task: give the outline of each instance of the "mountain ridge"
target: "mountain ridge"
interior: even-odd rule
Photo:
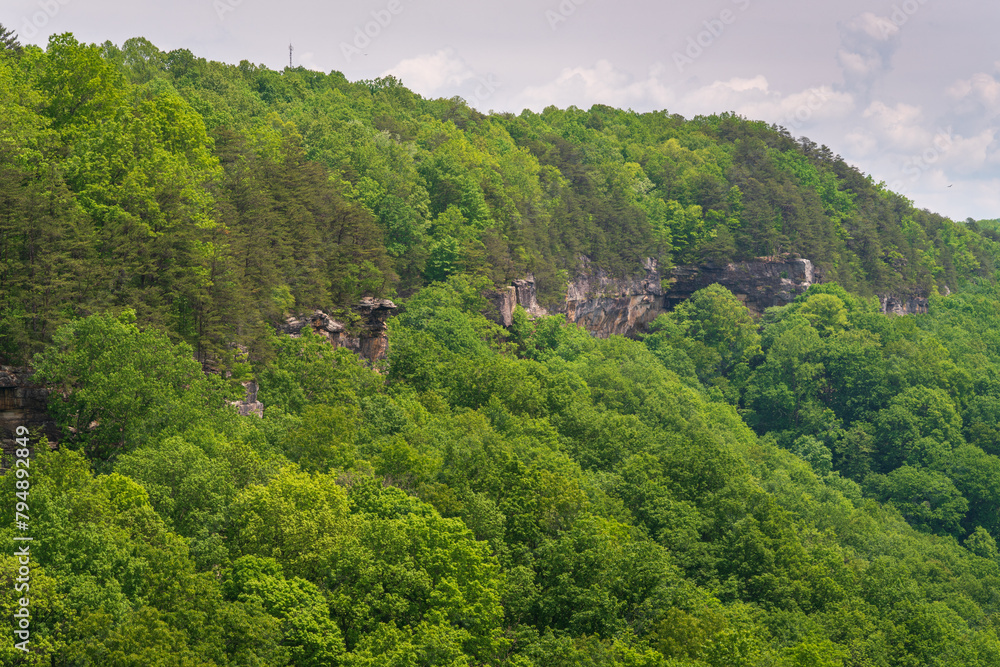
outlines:
[[[292,312],[320,310],[350,321],[350,306],[363,297],[400,298],[456,274],[475,275],[498,289],[531,275],[540,307],[559,310],[575,277],[587,271],[580,258],[619,281],[641,274],[648,257],[660,267],[739,263],[789,253],[809,258],[824,277],[860,294],[917,297],[996,277],[1000,245],[990,227],[958,223],[923,210],[846,164],[831,150],[779,128],[728,113],[686,120],[667,111],[641,114],[601,106],[484,115],[457,99],[424,100],[391,77],[351,83],[341,74],[210,62],[182,49],[164,53],[142,38],[89,46],[66,34],[52,37],[47,48],[6,49],[2,57],[3,113],[14,125],[1,143],[4,187],[0,313],[0,360],[21,364],[66,320],[107,308],[134,308],[140,320],[190,344],[201,361],[230,365],[232,341],[263,355],[265,332]]]

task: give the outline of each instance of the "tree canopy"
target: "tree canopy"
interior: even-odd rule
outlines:
[[[995,223],[957,223],[918,209],[805,138],[730,114],[694,118],[593,107],[483,115],[459,100],[424,100],[391,77],[351,83],[340,74],[208,62],[183,49],[164,53],[142,38],[89,46],[66,34],[0,56],[0,362],[31,363],[61,432],[57,446],[30,432],[28,465],[6,466],[0,482],[0,537],[13,544],[16,512],[29,513],[31,533],[31,652],[14,647],[17,557],[0,556],[0,662],[12,665],[331,667],[504,666],[757,667],[992,667],[1000,663],[1000,300]],[[714,284],[657,319],[639,339],[596,339],[561,316],[531,317],[519,307],[506,329],[485,317],[490,290],[532,273],[544,304],[560,300],[568,277],[586,263],[618,276],[634,273],[643,263],[722,262],[792,252],[811,258],[825,279],[791,303],[755,318],[733,294]],[[368,296],[393,296],[403,308],[388,324],[388,357],[370,364],[305,327],[295,336],[275,333],[284,317],[318,308],[340,316],[356,334],[351,305]],[[874,293],[929,294],[929,311],[919,316],[885,317]],[[232,405],[255,381],[264,416],[240,416]]]

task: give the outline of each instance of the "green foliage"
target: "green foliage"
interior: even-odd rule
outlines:
[[[725,391],[728,385],[727,377],[739,377],[749,371],[749,364],[760,351],[760,338],[755,324],[747,308],[726,289],[717,284],[699,291],[669,314],[660,316],[650,328],[651,334],[643,338],[650,349],[659,350],[658,355],[669,369],[685,372],[685,360],[681,353],[693,363],[699,380],[704,384],[719,386]],[[674,350],[671,354],[666,351],[668,346]]]
[[[277,358],[277,363],[267,367],[260,373],[260,398],[270,404],[280,406],[284,411],[294,414],[301,413],[309,404],[342,402],[356,405],[359,398],[373,394],[381,382],[379,375],[363,365],[356,355],[345,349],[332,347],[309,327],[304,327],[300,338],[281,337],[273,339],[273,345]]]
[[[94,315],[63,326],[55,335],[52,349],[35,359],[39,378],[52,385],[57,397],[49,407],[62,428],[67,444],[81,447],[98,461],[107,461],[162,434],[178,433],[222,410],[226,393],[219,379],[205,375],[186,344],[173,345],[166,336],[154,331],[140,331],[135,324],[135,313],[128,310],[119,315]]]
[[[826,277],[863,293],[930,293],[983,279],[994,281],[999,247],[989,224],[958,224],[922,210],[872,182],[825,147],[729,113],[689,120],[663,113],[640,114],[603,107],[482,115],[459,100],[423,100],[391,77],[352,84],[341,75],[210,62],[182,49],[165,54],[142,37],[102,46],[81,44],[70,34],[52,36],[46,50],[20,50],[12,33],[2,28],[3,52],[18,55],[0,59],[0,104],[9,128],[0,142],[0,329],[4,361],[23,361],[69,319],[110,308],[133,308],[141,325],[153,325],[192,345],[200,361],[227,368],[231,342],[248,347],[255,361],[268,358],[267,329],[290,311],[346,311],[362,296],[411,295],[423,286],[461,275],[486,279],[498,287],[532,272],[543,304],[559,305],[567,278],[581,270],[583,261],[617,275],[635,274],[650,257],[664,270],[673,262],[727,262],[792,252],[810,258]]]
[[[896,507],[911,525],[927,528],[934,532],[960,534],[962,521],[968,509],[968,502],[946,475],[923,468],[904,465],[884,476],[872,474],[865,481],[873,496]]]
[[[338,663],[344,652],[343,640],[339,628],[330,617],[327,601],[315,585],[297,577],[286,579],[277,563],[272,559],[244,556],[236,561],[222,586],[226,598],[262,609],[281,623],[287,652],[287,664],[305,667],[319,667]]]
[[[19,42],[16,34],[14,30],[5,28],[1,23],[0,26],[0,44],[3,48],[3,50],[12,52],[19,55],[23,48]]]
[[[34,362],[64,434],[54,452],[33,437],[29,492],[13,467],[0,478],[0,494],[30,506],[33,653],[24,664],[243,666],[585,665],[669,667],[1000,664],[997,539],[1000,535],[1000,299],[994,286],[998,248],[994,224],[958,224],[914,207],[808,140],[731,114],[695,118],[594,108],[482,115],[459,100],[423,100],[390,77],[352,84],[340,74],[208,62],[183,49],[165,54],[142,38],[96,47],[63,35],[22,51],[0,26],[0,325],[0,361]],[[506,331],[483,316],[488,292],[532,272],[542,301],[554,306],[583,262],[617,276],[633,274],[645,262],[727,262],[790,252],[812,259],[828,282],[756,321],[734,295],[714,285],[655,321],[641,341],[595,338],[560,317],[530,318],[520,309]],[[323,309],[357,329],[350,307],[363,295],[400,298],[402,312],[389,322],[389,358],[372,368],[306,327],[298,339],[271,333],[289,315]],[[932,294],[927,315],[889,319],[881,314],[875,294]],[[0,591],[3,664],[23,658],[12,645],[15,590]],[[266,416],[241,418],[227,405],[253,378]],[[0,538],[14,538],[14,502],[0,504]],[[0,564],[10,584],[20,564],[8,555]]]

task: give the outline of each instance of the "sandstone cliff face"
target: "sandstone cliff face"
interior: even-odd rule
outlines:
[[[516,302],[522,306],[530,316],[535,317],[547,316],[550,313],[538,303],[534,276],[529,274],[525,279],[517,280],[513,281]]]
[[[229,403],[235,407],[241,416],[245,416],[254,415],[262,419],[264,407],[263,403],[257,400],[258,384],[252,381],[242,383],[245,389],[245,395],[243,400]]]
[[[517,303],[517,291],[514,285],[485,293],[489,304],[484,315],[489,319],[504,327],[510,327],[513,323],[513,313]]]
[[[5,454],[12,454],[15,446],[16,428],[23,425],[34,432],[40,429],[49,441],[57,441],[60,435],[58,427],[45,410],[49,390],[31,381],[32,371],[25,368],[0,366],[0,441]]]
[[[391,300],[366,297],[353,308],[362,317],[362,330],[360,335],[356,338],[349,339],[347,347],[369,361],[374,362],[385,358],[388,351],[387,320],[397,311],[397,307]]]
[[[580,324],[597,337],[605,338],[613,334],[634,336],[661,314],[671,310],[701,289],[716,283],[728,288],[753,314],[761,315],[767,307],[787,305],[813,285],[822,281],[822,276],[809,259],[767,259],[716,265],[680,266],[672,268],[664,281],[653,260],[646,260],[641,274],[623,278],[611,276],[601,269],[591,269],[584,259],[580,273],[568,284],[564,305],[556,310],[566,315],[569,321]],[[547,313],[537,303],[533,280],[529,277],[490,295],[494,313],[490,316],[503,326],[510,326],[514,307],[519,304],[535,316]],[[927,312],[928,300],[923,297],[901,297],[886,295],[879,297],[883,314],[902,315]]]
[[[569,321],[580,324],[595,336],[602,338],[615,334],[628,336],[643,328],[664,311],[663,295],[660,276],[655,261],[649,259],[644,264],[645,274],[621,279],[611,276],[601,269],[587,270],[588,266],[568,284],[564,310]]]
[[[529,274],[526,278],[514,280],[510,286],[485,293],[489,304],[484,315],[488,318],[504,327],[509,327],[513,322],[513,313],[517,304],[525,309],[531,317],[547,316],[549,312],[538,303],[534,277]]]
[[[763,260],[714,266],[682,266],[673,268],[665,282],[654,260],[648,258],[643,266],[643,272],[630,277],[614,277],[599,268],[593,269],[584,258],[581,270],[568,285],[564,304],[557,311],[565,314],[568,320],[581,325],[597,337],[605,338],[613,334],[631,336],[644,330],[656,317],[674,308],[697,291],[715,283],[720,283],[735,294],[751,311],[760,314],[768,307],[788,304],[820,278],[810,261],[805,259]],[[514,281],[514,286],[495,292],[491,300],[497,312],[495,321],[509,327],[514,306],[520,305],[533,315],[546,314],[537,304],[533,279]]]
[[[671,271],[670,287],[665,296],[665,307],[669,310],[686,300],[695,292],[715,283],[721,284],[735,294],[754,314],[761,314],[768,307],[786,305],[808,289],[814,282],[820,282],[812,262],[807,259],[789,259],[775,261],[761,260],[720,265],[682,266],[676,267]]]
[[[924,297],[903,297],[892,295],[879,295],[879,299],[881,308],[883,314],[900,316],[904,315],[928,313],[929,300]]]
[[[303,314],[288,317],[278,330],[297,338],[305,326],[311,326],[315,333],[324,337],[335,347],[346,347],[368,361],[373,362],[384,359],[388,350],[387,321],[395,312],[397,307],[391,300],[366,297],[353,308],[362,320],[356,336],[348,332],[344,324],[335,320],[321,310],[317,310],[310,314]]]

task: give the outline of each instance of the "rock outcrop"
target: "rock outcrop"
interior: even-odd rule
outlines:
[[[242,383],[245,389],[245,398],[241,401],[231,402],[230,404],[234,405],[241,416],[255,415],[262,418],[264,409],[263,403],[257,400],[258,384],[252,381]]]
[[[510,327],[513,323],[513,313],[517,303],[517,291],[515,286],[509,286],[493,291],[489,291],[485,295],[489,304],[484,314],[487,318],[504,327]]]
[[[347,347],[369,361],[374,362],[384,359],[388,351],[387,320],[396,312],[397,306],[390,300],[367,297],[354,307],[355,312],[361,316],[361,334],[355,339],[350,339]]]
[[[662,279],[654,260],[647,259],[640,274],[629,277],[614,277],[600,268],[592,269],[586,259],[582,257],[581,270],[568,285],[564,304],[555,311],[566,315],[569,321],[580,324],[597,337],[605,338],[613,334],[632,336],[643,331],[655,318],[690,298],[695,292],[717,283],[728,289],[754,314],[761,315],[768,307],[788,305],[813,284],[822,282],[822,274],[807,258],[761,258],[751,261],[720,264],[677,266],[671,270],[666,280]],[[491,318],[505,326],[511,326],[513,309],[519,304],[534,316],[548,314],[538,305],[533,278],[528,277],[489,295],[493,306]],[[886,315],[904,315],[927,313],[928,298],[916,296],[879,295],[881,310]]]
[[[332,318],[320,309],[310,314],[301,314],[288,317],[278,330],[293,337],[299,337],[304,327],[311,326],[315,333],[325,337],[333,347],[346,347],[372,363],[385,358],[388,350],[387,321],[396,311],[397,307],[391,300],[366,297],[353,307],[360,320],[353,333],[342,323]]]
[[[485,293],[489,305],[485,313],[487,318],[505,327],[509,327],[513,322],[513,312],[518,304],[532,317],[548,316],[548,311],[538,303],[534,277],[529,274],[526,278],[514,280],[510,286]]]
[[[60,434],[58,427],[48,414],[46,407],[49,390],[41,385],[35,384],[32,380],[33,371],[27,368],[0,366],[0,440],[5,454],[11,454],[15,446],[16,428],[22,426],[29,428],[33,434],[40,430],[49,441],[58,441]]]
[[[928,312],[929,299],[924,297],[904,297],[892,295],[878,295],[882,313],[888,315],[894,315],[898,316],[916,314],[923,314]]]
[[[526,278],[513,281],[513,287],[515,291],[516,302],[522,306],[530,316],[535,317],[547,316],[550,313],[538,303],[535,280],[533,276],[529,274]]]
[[[317,310],[312,313],[289,316],[283,325],[279,326],[280,331],[289,335],[294,338],[301,336],[301,330],[307,326],[311,326],[315,334],[325,337],[334,347],[346,346],[347,337],[345,333],[346,329],[345,325],[333,319],[321,310]]]
[[[779,260],[759,259],[752,261],[715,265],[711,264],[696,266],[679,266],[672,269],[669,288],[665,294],[665,308],[670,310],[689,298],[695,292],[716,283],[726,287],[755,314],[761,314],[768,307],[786,305],[808,289],[810,285],[820,281],[812,262],[807,259],[791,259]]]
[[[592,268],[586,258],[581,258],[581,270],[568,285],[564,304],[555,310],[565,314],[569,321],[580,324],[597,337],[605,338],[613,334],[632,336],[640,332],[659,315],[672,309],[689,298],[695,292],[717,282],[731,291],[754,313],[761,314],[767,307],[785,305],[807,290],[810,285],[820,281],[820,275],[808,259],[768,259],[719,265],[679,266],[672,269],[667,280],[663,279],[654,260],[646,259],[642,273],[628,277],[616,277],[599,268]],[[509,327],[514,306],[520,305],[533,315],[548,314],[537,303],[533,280],[529,277],[491,295],[491,301],[496,312],[495,321]]]
[[[661,278],[654,260],[648,259],[644,264],[645,274],[632,277],[620,278],[611,276],[602,269],[591,270],[584,262],[584,269],[568,284],[564,310],[569,321],[580,324],[598,338],[605,338],[614,334],[629,336],[642,329],[664,311],[663,292],[661,286]]]

